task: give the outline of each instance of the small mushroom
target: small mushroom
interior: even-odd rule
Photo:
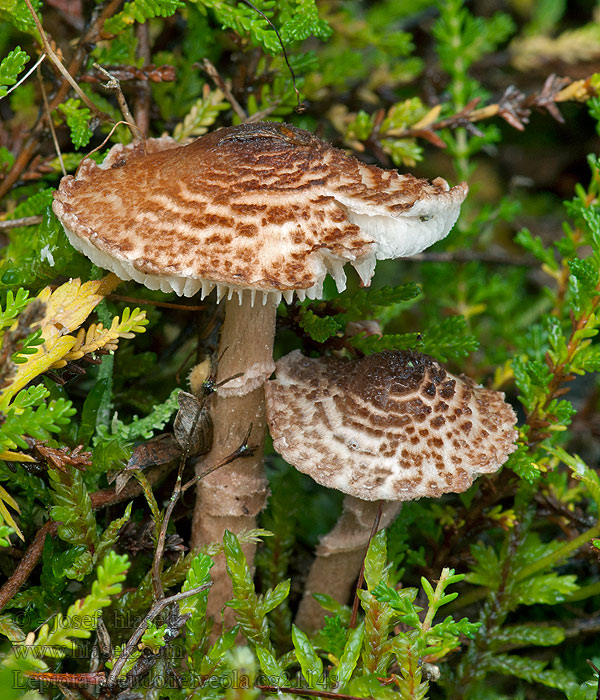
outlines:
[[[344,603],[357,576],[371,528],[375,501],[385,501],[388,521],[395,515],[392,503],[465,491],[479,474],[496,472],[514,449],[516,415],[501,393],[483,388],[467,377],[450,375],[435,359],[415,352],[389,351],[374,354],[359,360],[348,360],[332,357],[312,359],[295,350],[277,362],[276,379],[266,382],[267,420],[275,449],[286,461],[321,484],[347,494],[341,521],[320,543],[296,623],[309,630],[318,627],[324,613],[311,596],[312,591],[328,593]]]
[[[112,148],[101,165],[84,159],[76,175],[63,178],[52,205],[74,247],[100,266],[115,272],[120,278],[189,297],[199,291],[203,297],[216,288],[217,300],[226,297],[225,318],[221,334],[217,382],[238,376],[221,388],[212,405],[215,428],[213,448],[205,462],[217,463],[234,450],[252,422],[251,444],[262,445],[265,434],[263,384],[273,371],[272,351],[277,303],[282,299],[320,297],[325,274],[331,273],[341,291],[345,285],[344,263],[351,262],[365,285],[369,283],[377,260],[415,254],[447,235],[456,220],[468,188],[464,183],[451,189],[442,178],[429,182],[363,163],[305,131],[292,126],[265,122],[218,129],[183,147],[166,137]],[[254,458],[233,463],[226,471],[217,471],[201,481],[193,525],[192,546],[221,539],[225,528],[236,531],[253,527],[256,515],[264,506],[268,491],[262,463],[262,449],[257,449]],[[214,601],[219,597],[216,583],[210,594]]]

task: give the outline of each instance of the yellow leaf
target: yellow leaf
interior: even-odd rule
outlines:
[[[27,462],[36,462],[37,460],[30,455],[25,454],[8,450],[0,452],[0,460],[8,461]]]
[[[413,129],[423,129],[429,126],[437,120],[441,112],[442,106],[441,104],[435,106],[419,121],[412,126]]]
[[[18,365],[13,381],[0,392],[0,410],[5,410],[13,396],[32,380],[53,366],[60,366],[64,356],[70,351],[77,342],[76,338],[68,334],[77,330],[102,299],[117,287],[121,280],[115,275],[111,273],[100,280],[93,280],[82,284],[80,279],[70,280],[52,291],[48,286],[40,292],[37,298],[45,304],[44,316],[39,323],[44,341],[37,349],[36,353],[28,356],[26,362]]]
[[[12,527],[20,538],[24,541],[24,537],[14,519],[8,510],[5,504],[7,504],[20,513],[19,507],[17,503],[4,488],[0,485],[0,515],[7,524]]]
[[[17,371],[11,383],[0,392],[0,410],[5,410],[13,396],[32,380],[49,369],[54,363],[59,361],[72,347],[76,339],[72,336],[64,336],[61,338],[56,338],[39,346],[37,352],[33,355],[29,356],[26,362],[17,366]]]
[[[119,278],[111,273],[105,277],[82,284],[78,278],[62,285],[49,295],[47,293],[47,288],[40,293],[39,298],[47,304],[44,317],[40,323],[45,341],[49,338],[49,333],[56,333],[62,335],[75,331],[86,319],[100,301],[117,287],[120,282]]]
[[[13,498],[4,488],[5,487],[0,486],[0,500],[1,500],[11,506],[15,510],[20,513],[20,509],[17,502]]]

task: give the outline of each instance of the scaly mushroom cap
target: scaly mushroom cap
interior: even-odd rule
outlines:
[[[516,448],[515,414],[502,393],[482,388],[466,377],[454,377],[432,358],[415,352],[382,352],[351,361],[334,358],[310,359],[295,351],[277,361],[276,379],[266,382],[267,420],[276,450],[285,460],[323,485],[365,500],[408,500],[467,490],[477,475],[496,471]]]
[[[63,177],[52,206],[73,245],[100,266],[111,270],[123,279],[133,279],[147,286],[190,296],[202,289],[203,296],[217,286],[220,294],[250,288],[290,300],[295,290],[301,298],[320,296],[324,277],[330,270],[341,290],[345,285],[344,264],[350,260],[366,285],[372,276],[376,259],[413,255],[446,236],[456,219],[468,189],[465,183],[451,189],[440,177],[432,183],[362,163],[303,130],[292,126],[265,122],[218,129],[183,147],[168,138],[147,140],[143,145],[113,147],[100,167],[89,159],[83,161],[76,176]]]

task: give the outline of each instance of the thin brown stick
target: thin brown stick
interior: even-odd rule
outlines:
[[[438,262],[459,263],[478,262],[491,264],[506,265],[525,267],[535,267],[539,266],[539,262],[534,259],[527,256],[513,256],[509,254],[501,253],[494,253],[464,250],[464,251],[429,252],[413,255],[406,261],[429,262]]]
[[[259,14],[269,25],[272,28],[276,35],[281,47],[284,60],[292,78],[293,88],[295,92],[297,100],[297,104],[295,111],[299,114],[303,113],[306,109],[304,104],[301,101],[299,92],[296,85],[296,78],[295,73],[290,63],[289,58],[279,31],[272,21],[267,17],[265,13],[248,0],[241,0]]]
[[[35,567],[42,553],[46,537],[48,534],[52,536],[56,533],[58,525],[53,521],[47,521],[37,532],[31,544],[23,556],[20,562],[13,573],[0,590],[0,610],[2,610],[18,591],[28,578]]]
[[[37,225],[43,221],[43,217],[41,216],[34,216],[24,217],[16,219],[0,221],[0,231],[7,230],[14,228],[28,226],[33,225]]]
[[[51,134],[56,153],[58,158],[63,176],[67,175],[61,152],[51,114],[45,88],[43,82],[40,69],[38,69],[38,78],[43,100],[46,118]]]
[[[136,95],[134,103],[134,111],[135,121],[141,133],[143,138],[147,138],[149,133],[150,121],[151,91],[149,80],[136,81]],[[136,48],[137,57],[143,61],[143,65],[149,65],[151,60],[149,26],[149,22],[145,22],[136,24],[137,50]]]
[[[203,68],[216,85],[221,89],[237,116],[243,121],[247,120],[248,116],[243,108],[234,96],[229,87],[219,74],[216,68],[209,59],[204,58],[202,64]]]
[[[45,52],[56,67],[76,93],[89,108],[102,120],[113,121],[111,117],[100,109],[95,104],[82,90],[52,48],[46,34],[34,8],[29,0],[24,0],[32,16],[40,35]]]
[[[274,102],[264,109],[254,113],[248,117],[245,121],[245,123],[255,123],[264,119],[276,110],[279,106],[281,102],[281,99],[276,99]]]
[[[355,628],[358,613],[359,601],[358,593],[361,589],[364,582],[364,573],[365,563],[363,558],[363,561],[358,578],[349,626],[351,628]],[[365,558],[371,542],[378,530],[382,514],[383,502],[380,502],[373,524],[365,553]]]
[[[114,665],[107,679],[106,683],[109,688],[113,686],[128,659],[136,648],[138,643],[146,630],[149,623],[169,605],[197,594],[208,589],[212,586],[212,582],[208,582],[190,590],[180,592],[156,602],[138,626],[135,631],[126,644],[123,650]]]
[[[157,600],[164,598],[164,589],[162,585],[161,575],[162,561],[166,539],[166,533],[170,519],[176,504],[182,492],[181,483],[183,470],[185,466],[187,454],[184,452],[180,459],[178,472],[175,485],[168,505],[163,516],[160,528],[154,555],[152,569],[152,579],[154,594]],[[193,431],[198,420],[199,411],[191,431]]]
[[[257,448],[247,444],[252,430],[253,425],[251,422],[248,431],[241,445],[217,464],[213,465],[191,479],[181,488],[181,493],[185,492],[193,485],[208,475],[240,458],[252,457]]]
[[[77,48],[68,68],[68,72],[72,76],[77,74],[101,31],[105,21],[116,12],[124,0],[112,0],[99,12],[78,44]],[[20,177],[38,148],[44,129],[44,119],[39,119],[21,148],[9,172],[0,183],[0,199],[5,196]],[[70,84],[64,77],[54,96],[49,103],[50,112],[54,110],[65,98],[70,88]]]
[[[103,84],[103,87],[114,92],[124,121],[129,127],[134,140],[144,140],[144,136],[136,123],[133,115],[130,110],[120,85],[120,81],[98,63],[94,63],[93,66],[107,78],[107,82]]]
[[[589,659],[585,659],[588,664],[598,676],[598,685],[597,689],[596,700],[600,700],[600,669]]]
[[[239,458],[252,456],[254,449],[248,445],[248,440],[252,428],[251,424],[242,444],[230,455],[201,474],[192,478],[182,486],[182,475],[188,456],[188,451],[187,447],[181,455],[176,482],[168,505],[163,516],[159,533],[152,566],[152,580],[155,597],[158,601],[165,596],[161,578],[161,567],[165,544],[168,525],[174,509],[179,497],[200,479],[207,475]],[[197,413],[190,429],[190,435],[194,433],[203,408],[200,408]]]

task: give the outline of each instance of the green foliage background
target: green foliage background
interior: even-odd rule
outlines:
[[[480,478],[466,494],[405,504],[401,518],[373,539],[367,556],[358,625],[350,628],[350,609],[322,597],[330,617],[312,640],[291,623],[315,543],[335,522],[341,499],[301,476],[272,452],[266,458],[273,493],[260,530],[240,537],[261,542],[254,579],[235,535],[201,553],[186,551],[192,505],[188,493],[169,526],[161,583],[179,602],[152,617],[118,677],[141,698],[254,698],[271,693],[254,685],[266,677],[288,679],[295,686],[367,698],[562,698],[596,699],[598,678],[586,660],[600,667],[600,479],[599,475],[600,163],[598,159],[600,24],[592,3],[400,0],[256,0],[256,8],[231,0],[138,0],[100,3],[36,0],[32,5],[79,90],[67,84],[44,51],[30,10],[24,0],[0,0],[0,193],[0,222],[37,217],[0,231],[3,246],[0,259],[0,372],[3,391],[42,343],[31,301],[45,286],[74,278],[97,281],[103,274],[72,248],[49,206],[63,166],[71,173],[88,150],[132,139],[124,124],[114,94],[102,86],[96,63],[120,76],[126,99],[153,136],[168,131],[181,141],[248,117],[290,121],[373,163],[471,186],[459,221],[447,239],[416,259],[381,263],[371,289],[360,289],[355,278],[340,296],[327,284],[325,300],[281,307],[277,351],[370,353],[386,349],[418,349],[506,395],[519,414],[518,448],[498,475]],[[49,369],[0,406],[0,540],[0,571],[8,580],[41,526],[61,523],[43,545],[37,567],[1,611],[0,685],[4,698],[80,697],[80,691],[25,678],[25,672],[109,673],[139,620],[152,609],[151,560],[173,484],[140,479],[145,493],[104,504],[101,495],[138,447],[168,428],[191,356],[216,349],[211,299],[197,323],[185,309],[167,310],[157,304],[179,300],[124,282],[117,293],[147,303],[147,328],[124,326],[117,354],[89,351],[84,360]],[[204,586],[210,579],[211,557],[224,549],[233,586],[236,626],[211,640]],[[73,458],[75,447],[91,453],[84,472],[67,460],[62,471],[38,457],[33,440]],[[96,319],[108,329],[115,317],[128,322],[127,301],[112,297],[97,304]],[[377,320],[384,335],[345,335],[348,321]],[[297,114],[294,87],[274,25],[287,51],[306,110]],[[214,83],[203,67],[208,58],[228,88]],[[106,627],[114,648],[91,647]],[[249,687],[235,686],[240,673],[250,680]]]

